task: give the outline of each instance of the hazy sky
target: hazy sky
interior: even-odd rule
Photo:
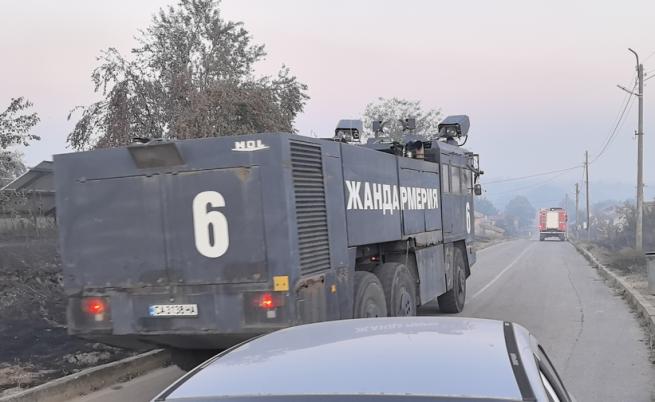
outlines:
[[[480,153],[487,179],[517,176],[581,164],[585,149],[596,155],[611,129],[625,95],[615,84],[631,85],[634,74],[634,57],[626,49],[632,46],[645,59],[655,51],[655,1],[640,1],[335,1],[226,0],[222,4],[224,18],[243,21],[257,43],[265,43],[268,55],[257,71],[271,75],[284,63],[308,86],[311,99],[296,124],[301,134],[330,135],[338,118],[360,116],[366,104],[379,96],[416,99],[447,114],[469,114],[472,125],[468,148]],[[112,46],[126,54],[135,43],[133,36],[149,23],[153,11],[173,1],[3,0],[0,21],[0,107],[5,108],[11,97],[25,96],[32,100],[43,120],[35,131],[44,139],[24,150],[29,165],[66,150],[65,139],[73,123],[65,121],[70,108],[98,100],[89,77],[101,49]],[[633,133],[636,123],[636,101],[628,119],[605,155],[592,166],[592,180],[636,182],[636,144]],[[646,182],[655,187],[655,90],[651,98],[648,85],[645,92]],[[645,70],[655,72],[655,55],[645,60]],[[577,171],[555,179],[572,181],[581,176]]]

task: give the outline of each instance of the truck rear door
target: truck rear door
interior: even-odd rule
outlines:
[[[560,226],[560,215],[559,211],[548,211],[546,214],[546,229],[551,230],[559,230]]]
[[[201,170],[88,179],[82,178],[62,180],[58,189],[62,197],[58,205],[58,215],[66,285],[67,289],[160,286],[170,284],[212,284],[263,281],[267,280],[261,186],[259,167],[247,167]]]
[[[163,212],[160,198],[161,182],[159,176],[135,176],[106,179],[71,180],[66,188],[57,188],[60,193],[66,192],[57,208],[62,256],[65,263],[63,269],[66,288],[105,287],[138,287],[152,285],[162,285],[168,282],[164,229],[162,223]]]
[[[264,236],[264,223],[262,207],[261,181],[258,167],[242,167],[186,172],[163,176],[163,202],[167,268],[172,282],[190,284],[209,284],[266,281],[266,254]]]

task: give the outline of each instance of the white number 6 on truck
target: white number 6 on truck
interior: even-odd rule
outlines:
[[[195,244],[197,251],[202,255],[209,258],[216,258],[222,256],[227,250],[229,245],[228,224],[227,220],[224,214],[215,208],[225,207],[225,201],[223,196],[219,193],[215,191],[205,191],[198,194],[194,197],[192,207]]]

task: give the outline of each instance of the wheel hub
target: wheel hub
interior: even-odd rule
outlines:
[[[396,316],[411,316],[413,312],[412,300],[411,295],[407,289],[404,287],[400,289],[399,302]]]

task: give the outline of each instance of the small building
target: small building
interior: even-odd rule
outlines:
[[[0,189],[0,234],[6,235],[21,234],[39,234],[44,229],[53,229],[55,224],[55,196],[53,162],[49,161],[43,161]]]
[[[505,230],[497,226],[494,219],[477,211],[474,212],[475,220],[475,233],[478,238],[498,239],[503,237]]]

